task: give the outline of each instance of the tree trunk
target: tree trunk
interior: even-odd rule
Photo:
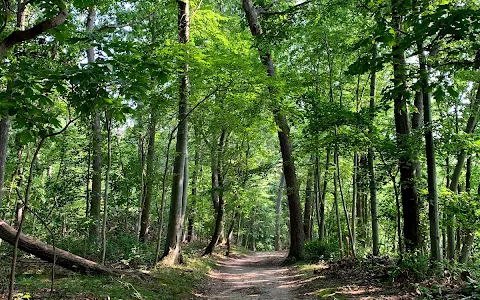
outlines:
[[[75,255],[63,250],[56,248],[27,236],[21,233],[18,244],[18,248],[41,259],[49,262],[53,262],[55,256],[55,264],[72,271],[84,274],[101,274],[116,275],[115,270],[106,267],[94,262]],[[17,231],[11,227],[4,221],[0,219],[0,238],[13,246]]]
[[[211,198],[212,202],[215,212],[216,210],[217,212],[219,203],[218,190],[219,183],[218,182],[218,168],[217,170],[218,165],[217,158],[218,160],[217,153],[218,148],[217,150],[215,143],[212,144],[215,145],[212,149],[211,154],[211,187],[212,185]]]
[[[195,213],[196,213],[195,209],[197,193],[198,177],[199,169],[198,171],[200,160],[200,155],[199,144],[197,144],[195,150],[194,167],[192,183],[191,202],[191,208],[189,213],[187,231],[187,242],[192,242],[195,238],[195,232],[194,228],[195,218]]]
[[[214,231],[210,242],[205,251],[203,255],[207,255],[212,253],[216,244],[219,242],[220,237],[222,233],[223,225],[223,218],[224,214],[225,204],[223,193],[224,185],[224,178],[225,174],[223,174],[223,154],[227,132],[224,128],[221,133],[219,141],[217,147],[216,153],[212,153],[212,155],[216,155],[216,167],[215,167],[217,178],[216,183],[219,185],[216,187],[212,186],[212,190],[212,191],[216,190],[215,192],[218,198],[218,202],[216,214],[216,219]],[[212,185],[215,183],[212,180]]]
[[[415,181],[415,161],[412,154],[410,141],[411,133],[408,113],[406,74],[405,50],[402,44],[403,36],[401,32],[403,25],[403,18],[399,12],[399,8],[400,2],[392,0],[392,20],[395,32],[395,43],[392,49],[393,66],[394,102],[394,112],[396,132],[396,137],[399,155],[400,179],[400,186],[402,198],[402,202],[404,223],[404,235],[406,250],[413,251],[419,247],[420,241],[419,199]]]
[[[416,92],[414,98],[414,105],[416,109],[417,110],[412,113],[412,131],[419,131],[422,129],[423,113],[424,115],[423,92],[424,92],[421,88],[421,90]],[[417,159],[415,162],[415,175],[418,180],[420,180],[422,176],[421,173],[421,168],[420,161]],[[418,156],[419,152],[418,150],[416,154]]]
[[[188,64],[184,64],[179,80],[179,110],[178,119],[180,123],[177,130],[176,153],[174,163],[172,183],[171,201],[167,234],[164,253],[162,259],[168,264],[175,264],[182,261],[181,252],[181,242],[184,219],[185,202],[186,198],[184,196],[185,168],[188,146],[188,125],[187,120],[189,88]],[[189,0],[177,1],[178,7],[178,36],[180,44],[186,44],[189,40]]]
[[[319,201],[320,191],[319,187],[320,183],[319,172],[319,166],[318,155],[315,156],[314,177],[314,193],[315,213],[315,217],[318,229],[318,237],[320,234],[320,226],[321,228],[320,222],[321,224],[320,217],[320,206]],[[314,223],[313,220],[312,223]]]
[[[350,245],[348,245],[348,238],[347,241],[347,252],[348,254],[348,249],[349,247],[352,252],[351,253],[353,257],[356,257],[355,244],[351,242],[353,239],[352,231],[351,229],[348,211],[347,208],[343,191],[341,178],[340,173],[341,175],[339,160],[338,156],[337,158],[337,162],[336,166],[337,172],[338,187],[339,187],[342,204],[344,212],[346,222],[348,234],[350,241]]]
[[[6,164],[6,159],[8,143],[10,123],[10,116],[7,116],[0,120],[0,208],[3,208],[2,204],[3,194],[4,180]]]
[[[275,251],[280,251],[281,249],[281,214],[283,190],[285,180],[282,172],[280,176],[280,181],[277,193],[276,204],[276,220],[275,225],[276,223],[275,232]]]
[[[138,138],[138,160],[140,165],[139,169],[140,189],[138,203],[138,217],[136,221],[135,231],[139,233],[140,232],[142,211],[144,200],[146,193],[146,186],[145,182],[146,176],[145,168],[146,156],[144,146],[145,142],[145,138],[141,134]]]
[[[237,219],[238,212],[236,209],[233,215],[232,220],[228,229],[227,234],[227,240],[226,245],[227,247],[226,256],[230,256],[231,250],[231,241],[235,224],[236,217]]]
[[[342,228],[341,225],[339,209],[338,198],[338,183],[339,177],[338,170],[337,168],[334,172],[334,206],[336,219],[337,231],[337,236],[338,240],[339,248],[343,256],[344,253],[343,242]],[[334,151],[334,163],[336,167],[338,163],[338,151],[336,148]]]
[[[432,261],[442,262],[442,254],[440,244],[439,210],[438,206],[437,177],[436,168],[435,147],[432,126],[432,114],[428,64],[427,59],[424,53],[423,43],[418,41],[418,47],[420,62],[420,81],[421,91],[423,98],[425,137],[426,146],[425,150],[427,162],[428,199],[430,234],[430,251]]]
[[[139,241],[144,242],[148,239],[149,229],[149,222],[151,203],[153,195],[154,175],[155,148],[155,140],[156,126],[157,120],[155,111],[152,109],[148,131],[148,135],[149,139],[146,160],[146,181],[145,196],[143,202],[141,216],[140,228],[139,235]]]
[[[219,193],[219,202],[216,217],[214,232],[212,236],[211,240],[204,253],[203,252],[203,256],[207,255],[212,253],[219,239],[223,224],[224,208],[225,204],[224,200],[223,193],[221,190]]]
[[[310,167],[308,171],[306,187],[305,194],[305,202],[303,224],[304,232],[306,240],[312,239],[311,238],[311,234],[310,230],[311,228],[310,223],[311,225],[312,205],[312,195],[313,173],[313,167]]]
[[[279,128],[278,133],[283,162],[283,171],[286,183],[288,204],[290,216],[290,248],[288,258],[295,260],[303,260],[305,253],[304,245],[305,239],[302,224],[301,208],[298,187],[289,134],[290,129],[286,118],[277,106],[273,109],[273,113],[276,124]],[[242,0],[243,6],[252,36],[257,37],[262,36],[262,30],[258,18],[257,12],[251,0]],[[265,53],[259,48],[260,55],[262,62],[267,68],[267,75],[271,77],[275,77],[275,68],[270,53]],[[274,92],[271,88],[270,91],[273,95]]]
[[[275,112],[274,115],[277,125],[280,130],[278,132],[283,161],[283,170],[285,177],[287,192],[288,205],[290,214],[290,248],[288,257],[295,260],[302,260],[305,254],[304,247],[305,238],[302,226],[301,208],[297,181],[291,146],[289,136],[289,127],[286,118],[278,112]]]
[[[100,113],[97,110],[94,114],[94,120],[92,125],[93,135],[93,139],[92,148],[93,152],[92,179],[92,188],[90,208],[90,219],[92,220],[89,231],[89,237],[91,242],[98,243],[100,223],[100,212],[102,193],[101,189],[102,187],[102,145]],[[87,31],[93,31],[96,18],[96,10],[95,6],[91,6],[88,11],[87,24]],[[87,55],[88,63],[92,64],[95,63],[95,52],[94,47],[89,47],[87,50]]]
[[[470,229],[469,228],[466,232],[463,245],[461,251],[459,258],[459,262],[462,263],[466,263],[468,260],[474,240],[475,236],[475,232]]]
[[[107,237],[106,239],[107,225],[108,210],[109,190],[109,180],[111,165],[111,130],[112,122],[111,118],[107,116],[107,113],[105,113],[106,120],[107,138],[107,168],[105,176],[104,204],[103,209],[102,235],[102,256],[101,254],[102,259],[101,261],[103,265],[105,265],[106,249]]]
[[[380,254],[379,243],[378,212],[377,197],[377,191],[375,171],[374,158],[374,150],[372,144],[368,150],[368,161],[369,181],[370,203],[371,218],[372,236],[372,251],[374,256],[378,256]],[[372,70],[371,74],[370,89],[370,120],[371,124],[369,130],[371,134],[373,133],[374,119],[375,115],[375,111],[376,77],[376,71]],[[376,60],[377,52],[376,45],[374,45],[373,55],[372,56],[374,62]]]
[[[357,184],[358,168],[358,154],[355,150],[353,158],[353,165],[352,186],[352,202],[351,223],[352,221],[351,228],[351,235],[352,241],[351,241],[354,246],[356,245],[356,213],[357,207],[356,209],[358,194]]]
[[[325,235],[325,206],[326,194],[328,182],[328,178],[330,163],[330,157],[331,153],[330,149],[327,149],[325,165],[325,169],[323,185],[321,191],[321,197],[319,197],[320,203],[320,217],[319,240],[323,242]]]

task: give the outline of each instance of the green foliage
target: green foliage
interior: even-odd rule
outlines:
[[[400,261],[395,265],[392,268],[389,272],[390,277],[392,281],[399,281],[406,280],[419,281],[425,279],[430,273],[430,260],[428,256],[423,255],[419,252],[414,252],[412,253],[405,253]]]
[[[331,260],[335,258],[339,257],[340,251],[338,247],[338,243],[334,242],[325,242],[315,239],[307,242],[305,246],[306,253],[308,258],[314,260]]]

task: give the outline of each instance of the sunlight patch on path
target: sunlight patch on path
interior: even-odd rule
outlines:
[[[195,294],[198,299],[257,299],[268,300],[307,299],[311,297],[304,295],[297,295],[296,290],[302,282],[298,275],[293,275],[289,268],[280,266],[286,255],[286,252],[270,252],[268,253],[259,253],[238,259],[226,258],[219,261],[215,270],[210,273],[209,279],[201,289],[203,291]]]

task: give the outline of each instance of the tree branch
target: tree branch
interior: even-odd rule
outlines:
[[[4,39],[0,43],[0,60],[9,49],[15,45],[35,38],[44,32],[52,28],[54,28],[64,23],[66,19],[69,11],[65,8],[59,8],[59,13],[55,17],[46,20],[24,31],[16,30],[10,34]]]
[[[308,4],[314,1],[312,0],[308,0],[290,7],[284,11],[272,11],[272,12],[262,9],[257,9],[257,13],[260,15],[270,16],[275,15],[282,15],[291,13],[295,12],[300,8]]]

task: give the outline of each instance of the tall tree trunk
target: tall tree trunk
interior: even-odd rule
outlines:
[[[329,171],[330,163],[330,159],[331,153],[330,149],[327,149],[325,165],[325,169],[323,185],[321,190],[320,199],[320,220],[319,237],[319,241],[323,241],[325,237],[325,206],[326,194],[328,182]]]
[[[275,231],[275,250],[280,252],[281,248],[281,214],[283,190],[285,180],[284,177],[283,173],[281,173],[280,178],[280,182],[278,188],[276,202],[276,217],[275,226],[276,224]]]
[[[420,62],[420,81],[421,91],[423,98],[424,117],[425,137],[426,146],[425,150],[427,163],[428,196],[430,235],[430,251],[432,261],[442,262],[442,254],[440,244],[439,212],[438,203],[437,181],[436,174],[436,168],[435,147],[432,126],[432,114],[429,77],[429,72],[427,59],[424,53],[423,43],[418,41],[418,47]]]
[[[85,206],[86,204],[85,211],[85,216],[87,219],[89,215],[90,199],[90,190],[91,170],[91,166],[92,162],[91,157],[92,147],[91,140],[89,140],[88,146],[87,165],[87,174],[86,178],[85,195],[86,195],[85,200]]]
[[[219,184],[218,181],[218,165],[217,158],[218,160],[217,151],[218,151],[217,146],[214,142],[212,147],[211,154],[211,188],[212,186],[211,194],[211,198],[214,209],[216,212],[218,209],[219,202],[218,189]]]
[[[410,141],[411,133],[408,111],[407,95],[406,72],[405,50],[402,45],[403,37],[402,31],[403,23],[403,16],[399,13],[402,2],[392,0],[392,20],[395,32],[395,43],[392,49],[393,66],[394,102],[394,113],[396,132],[396,136],[399,155],[400,179],[400,187],[402,199],[404,226],[403,232],[407,251],[413,251],[419,247],[420,241],[420,227],[419,204],[419,199],[415,181],[415,162],[412,154]]]
[[[111,131],[112,121],[110,117],[105,113],[106,120],[107,138],[107,167],[105,177],[104,203],[103,208],[102,236],[102,253],[101,257],[102,257],[101,261],[103,265],[105,265],[106,249],[107,240],[106,236],[107,228],[108,206],[109,194],[109,180],[111,165]]]
[[[350,246],[351,253],[353,257],[356,257],[355,244],[351,242],[353,239],[352,231],[351,229],[348,211],[347,208],[345,201],[342,184],[341,177],[341,173],[340,168],[339,159],[337,156],[337,162],[336,166],[337,174],[338,185],[342,202],[347,228],[347,230],[350,242],[350,245],[348,245],[348,239],[347,241],[347,253],[349,248],[348,246]]]
[[[210,242],[205,251],[203,255],[207,255],[212,253],[215,246],[218,242],[222,233],[223,225],[223,219],[225,206],[224,195],[224,178],[225,174],[223,174],[223,154],[226,138],[227,133],[224,128],[221,133],[219,141],[217,147],[216,156],[216,172],[217,178],[216,182],[219,183],[217,187],[212,186],[212,190],[217,190],[216,193],[218,197],[218,202],[216,214],[216,219],[214,231]]]
[[[312,195],[313,173],[313,167],[310,167],[308,171],[306,187],[305,194],[305,202],[303,223],[304,233],[307,241],[311,238],[310,226],[311,222],[312,208]]]
[[[227,248],[226,252],[226,256],[230,256],[231,250],[231,242],[235,225],[235,221],[237,217],[238,213],[238,210],[234,210],[236,211],[233,214],[233,215],[232,219],[228,228],[227,235],[227,240],[226,244]]]
[[[0,208],[3,208],[2,203],[3,196],[4,180],[6,164],[6,159],[8,142],[10,123],[10,116],[7,116],[0,120]]]
[[[189,177],[189,165],[188,161],[189,159],[188,154],[188,150],[187,148],[187,153],[185,158],[184,169],[184,177],[183,188],[182,203],[182,207],[181,211],[182,215],[182,218],[185,219],[188,200]],[[182,222],[181,227],[182,236],[184,241],[186,240],[185,236],[185,232],[184,228],[185,222]]]
[[[378,256],[380,254],[379,243],[378,212],[377,197],[377,191],[375,171],[374,158],[374,150],[372,145],[370,145],[368,151],[369,190],[370,194],[371,228],[372,226],[372,251],[374,256]],[[371,124],[369,130],[372,135],[373,131],[376,103],[375,105],[376,83],[376,71],[372,69],[371,73],[370,90],[370,120]],[[374,47],[372,57],[372,61],[375,62],[377,54],[377,49],[375,44]]]
[[[276,124],[279,128],[278,133],[283,162],[283,171],[286,183],[288,204],[290,216],[290,248],[288,256],[289,259],[300,260],[304,258],[305,254],[305,238],[302,225],[301,207],[299,195],[299,191],[290,141],[290,129],[286,118],[278,107],[273,109],[273,113]],[[258,37],[262,35],[262,30],[258,18],[257,12],[251,0],[242,0],[243,6],[252,36]],[[275,77],[275,68],[270,53],[266,53],[259,48],[260,55],[262,62],[267,68],[267,75],[271,77]],[[271,93],[274,93],[273,89],[269,89]]]
[[[138,160],[140,165],[139,169],[140,189],[138,197],[139,197],[138,202],[138,216],[135,227],[135,232],[140,232],[141,222],[142,210],[145,197],[146,193],[146,186],[145,182],[146,178],[145,166],[146,162],[145,145],[145,138],[141,134],[138,138]]]
[[[155,138],[157,118],[156,117],[155,109],[152,109],[148,131],[148,147],[146,159],[146,175],[145,182],[146,180],[145,196],[143,202],[141,216],[141,221],[139,235],[139,241],[144,242],[148,239],[149,227],[149,222],[151,203],[153,195],[154,175],[155,148]]]
[[[356,225],[357,221],[356,220],[356,216],[358,192],[357,186],[358,168],[358,154],[355,150],[353,158],[353,165],[352,186],[352,202],[351,223],[352,221],[351,228],[351,235],[352,241],[351,241],[355,248],[356,242]]]
[[[424,109],[423,98],[423,90],[422,90],[415,92],[414,101],[414,105],[416,109],[416,111],[412,112],[412,131],[415,132],[420,132],[423,126],[422,122],[423,120]],[[418,181],[419,180],[420,180],[422,176],[421,171],[421,165],[419,160],[417,159],[415,162],[415,175]],[[416,155],[418,156],[419,155],[419,151],[417,151]]]
[[[462,263],[466,263],[468,260],[475,236],[475,232],[470,228],[466,228],[462,246],[459,257],[459,262]],[[471,178],[472,160],[472,156],[469,156],[467,160],[466,169],[465,183],[466,191],[469,195],[470,194],[471,188]],[[480,189],[480,184],[479,187]]]
[[[288,257],[295,260],[301,260],[304,258],[305,252],[304,246],[305,238],[302,226],[301,206],[300,203],[298,187],[295,169],[289,135],[289,127],[286,118],[278,112],[274,112],[276,123],[280,130],[278,132],[283,161],[283,170],[286,183],[288,204],[290,216],[290,248]]]
[[[97,243],[99,239],[100,217],[100,212],[102,193],[102,145],[100,113],[96,110],[94,113],[94,120],[92,125],[93,135],[93,139],[92,148],[93,152],[92,179],[92,190],[89,216],[92,221],[89,230],[89,237],[92,242]],[[87,31],[93,31],[96,18],[96,6],[91,6],[88,11],[87,24]],[[87,50],[87,57],[88,63],[92,64],[95,63],[95,51],[94,47],[89,47]]]
[[[338,182],[339,178],[338,169],[336,168],[334,172],[334,206],[336,219],[337,231],[337,236],[338,240],[339,248],[343,256],[344,253],[343,240],[343,238],[340,217],[338,199]],[[336,148],[334,151],[334,163],[336,167],[338,164],[338,151]]]
[[[169,264],[175,264],[182,261],[181,248],[182,231],[184,220],[185,199],[184,194],[185,172],[185,168],[188,146],[188,124],[186,119],[188,111],[189,82],[188,71],[188,64],[184,64],[182,68],[183,70],[179,75],[179,110],[178,119],[180,123],[177,130],[176,149],[176,154],[174,162],[172,184],[171,201],[168,226],[164,252],[162,260]],[[178,36],[180,44],[186,44],[189,40],[189,24],[190,20],[189,13],[189,0],[177,1],[178,7]]]
[[[315,155],[314,177],[314,193],[315,213],[315,217],[318,229],[318,236],[320,236],[320,229],[321,227],[320,222],[321,224],[320,215],[320,206],[319,201],[320,195],[320,191],[319,187],[320,183],[319,164],[318,155]],[[314,223],[313,220],[312,223]]]
[[[191,204],[190,206],[191,208],[189,213],[187,231],[187,242],[192,242],[195,238],[195,229],[194,231],[195,216],[196,212],[195,209],[197,193],[198,177],[199,169],[198,171],[200,160],[200,155],[199,144],[197,144],[195,149],[194,166],[193,176],[192,181]]]

